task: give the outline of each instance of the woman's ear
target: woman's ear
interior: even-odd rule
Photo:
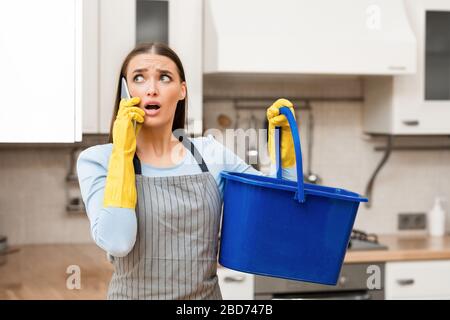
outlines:
[[[180,99],[178,100],[184,100],[186,96],[186,91],[187,91],[186,87],[186,83],[184,82],[181,83]]]

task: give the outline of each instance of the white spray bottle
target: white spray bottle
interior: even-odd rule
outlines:
[[[435,197],[433,208],[428,212],[428,228],[430,236],[444,236],[446,227],[446,213],[442,206],[443,199],[439,197]]]

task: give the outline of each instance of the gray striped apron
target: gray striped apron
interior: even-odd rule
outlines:
[[[217,276],[217,256],[220,218],[222,205],[220,193],[214,178],[195,147],[185,136],[182,143],[193,155],[202,171],[200,174],[162,177],[149,177],[141,175],[141,164],[136,154],[134,158],[134,164],[138,197],[136,211],[138,226],[136,242],[132,251],[126,257],[113,257],[114,272],[108,290],[107,299],[222,299]]]

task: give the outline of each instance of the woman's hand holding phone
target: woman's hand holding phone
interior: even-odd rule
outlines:
[[[120,102],[118,113],[113,126],[113,147],[109,162],[104,197],[104,206],[131,208],[135,209],[137,198],[133,160],[136,149],[136,137],[144,121],[145,111],[138,107],[140,101],[140,97],[134,97],[130,99],[122,99]],[[133,121],[136,121],[136,133],[133,125]]]

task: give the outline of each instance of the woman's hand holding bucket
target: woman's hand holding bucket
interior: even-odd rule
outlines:
[[[275,164],[276,158],[276,154],[274,136],[275,138],[275,127],[281,127],[281,148],[280,148],[282,168],[288,168],[294,166],[296,163],[295,149],[290,127],[287,118],[278,111],[282,107],[288,107],[291,111],[295,118],[294,106],[288,99],[278,99],[268,108],[266,113],[269,124],[268,141],[268,148],[271,161]]]

